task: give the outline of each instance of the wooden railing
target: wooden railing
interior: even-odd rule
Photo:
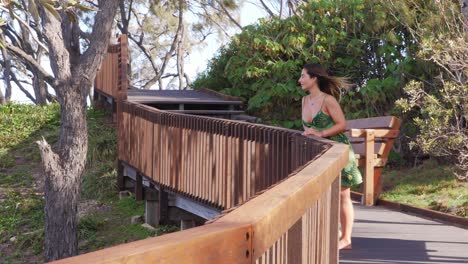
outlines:
[[[348,146],[336,144],[317,159],[308,163],[285,180],[246,202],[227,214],[206,225],[162,236],[134,242],[58,261],[55,263],[332,263],[338,263],[337,241],[338,237],[339,201],[340,184],[339,175],[341,170],[348,162]]]
[[[96,87],[117,100],[118,148],[119,159],[136,169],[139,174],[172,191],[226,210],[221,216],[202,226],[178,232],[121,245],[58,261],[55,263],[332,263],[338,263],[338,226],[339,214],[340,172],[349,159],[347,146],[329,141],[304,137],[297,131],[240,122],[165,112],[146,106],[126,101],[126,77],[119,77],[117,95],[106,84],[111,73],[103,70],[96,79]],[[126,76],[126,57],[120,60],[119,76]]]
[[[223,209],[227,209],[241,204],[257,193],[284,179],[293,171],[326,150],[330,145],[302,136],[296,131],[228,120],[171,113],[128,101],[122,103],[122,117],[119,126],[119,159],[138,170],[143,175],[169,190]]]
[[[112,98],[116,101],[125,100],[127,96],[127,91],[129,83],[127,75],[128,55],[128,41],[126,35],[120,35],[117,39],[118,43],[113,45],[109,44],[108,52],[103,61],[100,68],[97,73],[95,78],[94,87],[95,91],[99,92]]]

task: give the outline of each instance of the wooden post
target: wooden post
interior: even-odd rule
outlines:
[[[374,205],[374,129],[367,129],[365,136],[365,148],[366,150],[364,174],[364,205],[369,206]]]
[[[160,188],[159,193],[159,224],[168,224],[169,220],[169,207],[168,202],[169,204],[168,193],[162,188]]]
[[[143,192],[142,175],[139,173],[137,173],[136,176],[135,185],[135,189],[134,191],[135,195],[135,199],[138,201],[143,200]]]
[[[145,223],[155,227],[159,224],[160,220],[159,209],[159,196],[158,191],[154,190],[154,185],[150,183],[150,184],[149,188],[145,188],[144,190],[145,208]]]
[[[180,230],[184,230],[189,229],[195,227],[195,221],[193,220],[182,220],[181,219]]]
[[[118,191],[122,191],[125,190],[125,184],[124,167],[122,161],[118,160],[117,181],[117,183]]]

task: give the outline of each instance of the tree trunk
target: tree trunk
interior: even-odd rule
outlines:
[[[0,105],[2,105],[6,104],[6,102],[5,98],[1,89],[0,90]]]
[[[35,103],[38,105],[43,105],[47,104],[47,86],[43,79],[39,77],[41,75],[37,72],[33,72],[33,76],[32,85],[33,87],[36,100]]]
[[[53,152],[49,144],[44,140],[38,142],[41,152],[44,171],[46,176],[45,185],[45,238],[44,261],[48,262],[59,259],[72,256],[77,255],[78,251],[78,246],[77,227],[78,221],[77,210],[80,197],[80,188],[82,175],[85,167],[88,143],[86,118],[85,111],[86,95],[85,91],[89,90],[90,84],[81,83],[77,84],[73,83],[70,87],[63,87],[57,89],[59,102],[61,106],[61,129],[58,144],[56,148],[56,152]]]
[[[2,95],[3,99],[6,103],[10,101],[11,99],[12,91],[10,74],[11,70],[11,66],[10,57],[5,47],[1,48],[2,56],[5,62],[4,64],[3,75],[4,84],[5,90],[5,95]],[[5,43],[5,39],[3,35],[4,34],[0,34],[0,40],[4,43]]]

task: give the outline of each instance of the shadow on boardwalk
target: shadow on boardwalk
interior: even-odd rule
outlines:
[[[356,204],[356,220],[353,237],[353,250],[340,251],[340,263],[374,263],[378,264],[385,263],[426,263],[430,264],[439,263],[468,263],[468,230],[447,225],[437,222],[398,212],[379,207],[368,208]]]

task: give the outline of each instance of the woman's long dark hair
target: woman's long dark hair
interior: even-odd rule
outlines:
[[[330,76],[324,67],[317,63],[310,64],[305,64],[303,68],[307,72],[310,77],[317,77],[319,89],[324,92],[333,96],[339,100],[341,94],[339,89],[349,89],[352,85],[346,77],[342,77]]]

